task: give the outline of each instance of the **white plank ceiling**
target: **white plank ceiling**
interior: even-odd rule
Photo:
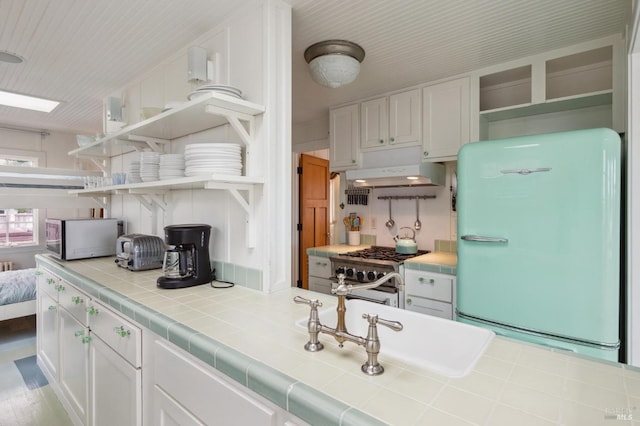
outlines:
[[[293,5],[293,123],[299,123],[326,117],[329,106],[452,75],[624,31],[630,18],[631,0],[289,0]],[[64,101],[51,115],[7,107],[0,107],[0,126],[14,126],[92,134],[101,130],[102,99],[213,27],[240,4],[250,0],[192,0],[186,2],[173,0],[0,0],[0,51],[10,51],[27,59],[20,65],[0,63],[0,89]],[[359,44],[367,51],[360,76],[351,85],[336,89],[323,88],[312,81],[303,58],[304,49],[312,43],[331,38],[343,38]]]

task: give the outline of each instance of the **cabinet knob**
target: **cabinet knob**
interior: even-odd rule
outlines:
[[[90,336],[86,336],[82,338],[82,343],[85,344],[90,343],[92,341],[92,337]]]
[[[121,327],[114,327],[114,333],[118,335],[123,338],[128,336],[132,333],[130,331],[125,329],[124,326],[119,326]]]
[[[86,311],[90,316],[97,315],[99,312],[95,307],[91,306],[86,308]]]
[[[412,299],[408,298],[406,300],[406,304],[409,305],[413,304],[412,303]]]
[[[62,285],[59,284],[55,286],[55,289],[59,292],[61,292],[65,290],[65,287]]]
[[[83,303],[83,299],[81,297],[77,296],[73,296],[71,299],[74,304],[79,304]]]

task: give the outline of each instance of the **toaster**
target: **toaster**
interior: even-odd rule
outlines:
[[[165,249],[165,245],[163,239],[155,236],[139,234],[130,234],[117,237],[116,250],[116,264],[120,267],[126,268],[132,271],[137,271],[162,268]]]

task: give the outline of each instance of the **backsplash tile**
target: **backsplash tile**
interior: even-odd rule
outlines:
[[[220,281],[227,281],[248,288],[255,290],[262,291],[263,289],[262,274],[261,270],[219,261],[213,261],[213,267],[215,270],[216,279]]]
[[[457,241],[443,240],[435,240],[435,251],[444,252],[456,253],[457,251]]]

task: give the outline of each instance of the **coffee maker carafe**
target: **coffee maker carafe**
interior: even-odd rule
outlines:
[[[164,254],[163,271],[163,276],[158,278],[157,287],[171,289],[182,288],[209,283],[213,280],[208,249],[211,230],[211,226],[203,224],[188,224],[186,225],[172,225],[164,227],[165,235],[165,241],[168,247]]]

